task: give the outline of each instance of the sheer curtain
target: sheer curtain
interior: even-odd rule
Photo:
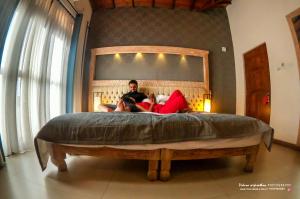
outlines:
[[[1,92],[1,81],[2,77],[1,70],[1,64],[3,49],[5,40],[9,26],[13,16],[13,14],[16,8],[19,1],[20,0],[0,0],[0,8],[4,8],[6,9],[1,9],[0,14],[0,58],[0,94]],[[1,135],[0,136],[0,169],[3,164],[4,166],[5,159],[3,150],[2,146]],[[4,116],[0,114],[0,118]],[[1,98],[0,100],[1,102]]]
[[[33,138],[41,127],[44,124],[50,119],[58,115],[65,113],[66,95],[66,80],[68,57],[74,23],[74,19],[57,0],[21,0],[16,10],[10,26],[4,48],[1,69],[2,76],[0,98],[0,111],[4,115],[0,119],[0,129],[4,150],[7,155],[32,149],[33,145]]]

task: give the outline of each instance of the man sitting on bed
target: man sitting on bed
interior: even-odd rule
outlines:
[[[109,106],[99,105],[99,109],[102,111],[107,112],[112,112],[113,110],[118,111],[126,111],[137,112],[141,111],[134,105],[137,103],[141,102],[148,97],[143,93],[137,91],[138,87],[138,82],[135,80],[130,80],[128,84],[129,86],[129,92],[123,95],[120,100],[117,104],[117,106],[113,105],[114,106]]]

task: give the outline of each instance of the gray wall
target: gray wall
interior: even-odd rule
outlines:
[[[210,78],[210,82],[213,98],[213,103],[212,110],[218,112],[235,113],[236,94],[234,56],[230,29],[226,9],[222,8],[215,9],[203,12],[176,9],[142,8],[119,8],[117,9],[107,9],[99,10],[93,14],[91,21],[88,39],[84,83],[85,81],[83,107],[86,108],[88,75],[89,53],[89,49],[101,47],[123,45],[154,45],[173,46],[193,48],[209,50]],[[136,76],[142,75],[145,72],[137,67],[134,71]],[[227,48],[226,54],[220,50],[223,45]],[[124,79],[131,79],[129,77]]]
[[[201,57],[189,56],[184,56],[183,59],[181,55],[165,54],[161,55],[157,54],[147,54],[145,53],[140,55],[134,54],[119,54],[118,56],[112,55],[107,55],[97,56],[96,59],[95,73],[94,80],[125,80],[132,79],[155,80],[166,80],[189,81],[197,81],[202,82],[204,81],[203,70],[203,60]]]

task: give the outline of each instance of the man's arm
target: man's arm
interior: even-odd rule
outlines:
[[[153,93],[149,95],[150,103],[150,107],[147,109],[146,109],[143,107],[137,104],[136,103],[136,107],[142,111],[143,112],[153,112],[153,107],[156,102],[155,96]]]
[[[138,104],[134,105],[142,112],[153,112],[153,109],[154,103],[151,103],[149,108],[147,109],[146,109]]]
[[[148,112],[150,111],[141,106],[137,104],[136,103],[136,107],[142,112]]]

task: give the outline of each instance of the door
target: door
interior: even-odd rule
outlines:
[[[271,101],[270,96],[271,91],[270,88],[270,82],[269,65],[267,52],[266,43],[265,43],[249,51],[244,54],[245,73],[246,83],[246,115],[257,118],[263,121],[268,124],[270,120],[270,105]]]

